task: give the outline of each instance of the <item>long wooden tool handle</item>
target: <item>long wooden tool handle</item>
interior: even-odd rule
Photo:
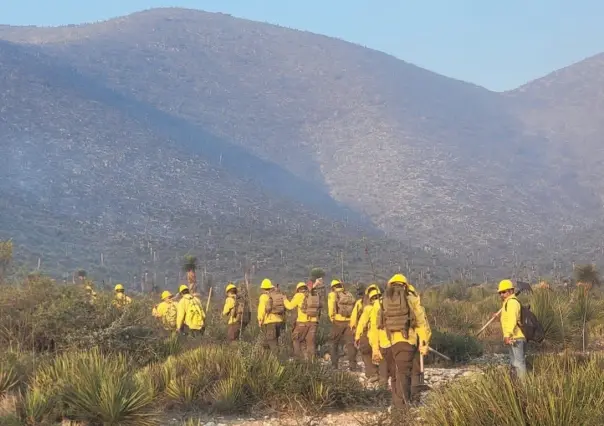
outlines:
[[[213,287],[210,287],[210,288],[206,305],[206,315],[208,315],[210,302]]]
[[[497,317],[501,312],[503,308],[501,308],[497,313],[497,314],[492,317],[476,334],[477,335],[478,335],[484,331]]]

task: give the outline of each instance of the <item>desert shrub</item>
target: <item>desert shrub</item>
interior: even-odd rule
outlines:
[[[51,362],[38,369],[26,394],[26,418],[39,423],[42,419],[63,416],[95,424],[118,425],[155,425],[157,416],[153,390],[144,386],[148,381],[143,380],[134,373],[133,366],[124,355],[103,355],[97,348],[89,351],[66,353],[58,356]]]
[[[334,371],[317,362],[307,363],[293,361],[281,363],[276,355],[263,350],[259,347],[245,343],[234,345],[207,345],[181,354],[177,357],[170,357],[162,364],[149,365],[146,369],[150,387],[170,405],[177,405],[183,408],[204,408],[216,411],[237,412],[260,407],[278,409],[293,403],[318,404],[324,407],[343,406],[359,399],[363,391],[360,383],[348,374]]]
[[[440,330],[433,330],[431,345],[431,347],[448,356],[455,362],[464,362],[482,355],[484,350],[481,342],[472,336],[439,331]]]
[[[104,352],[125,353],[140,364],[161,358],[166,354],[169,335],[150,314],[153,302],[146,298],[135,298],[133,304],[121,310],[111,306],[112,294],[101,292],[94,303],[89,303],[89,298],[85,291],[78,286],[59,285],[44,277],[35,277],[16,287],[7,287],[0,297],[0,345],[23,351],[33,351],[38,353],[85,349],[95,346],[100,347]]]
[[[599,354],[583,358],[574,356],[544,355],[537,356],[533,363],[533,370],[524,382],[513,382],[505,367],[490,370],[484,375],[460,380],[430,395],[426,406],[421,410],[420,415],[427,425],[443,426],[450,425],[522,425],[526,424],[541,426],[578,424],[585,425],[599,425],[604,423],[604,371],[602,367],[604,357]]]

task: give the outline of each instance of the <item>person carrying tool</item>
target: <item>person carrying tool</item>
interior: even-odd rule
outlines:
[[[525,357],[526,343],[526,339],[519,325],[521,322],[521,303],[516,297],[514,285],[510,279],[504,279],[499,283],[498,292],[503,303],[500,319],[504,342],[509,348],[511,370],[519,377],[523,379],[526,375],[526,362]]]
[[[230,343],[240,339],[243,331],[250,321],[251,316],[251,312],[249,308],[249,304],[246,299],[240,295],[238,289],[233,283],[229,283],[225,289],[226,295],[227,295],[223,309],[222,315],[228,317],[227,324],[227,339]]]
[[[393,405],[395,409],[402,409],[411,402],[411,377],[413,360],[418,349],[421,355],[427,355],[430,335],[426,317],[416,293],[410,291],[406,277],[401,274],[396,274],[387,282],[387,288],[381,299],[375,302],[371,314],[370,329],[374,331],[370,334],[373,362],[378,363],[385,358],[391,383],[391,388]]]
[[[315,355],[315,343],[316,335],[321,308],[321,299],[316,289],[309,290],[307,284],[303,282],[299,282],[296,287],[296,292],[291,301],[285,300],[285,307],[289,310],[297,309],[297,316],[295,325],[292,334],[292,341],[294,356],[308,360],[312,359]]]
[[[274,351],[278,348],[279,338],[283,329],[285,312],[286,312],[285,303],[286,298],[284,294],[275,288],[270,280],[266,278],[261,283],[260,287],[263,291],[259,298],[257,317],[258,323],[263,333],[263,348]]]
[[[330,339],[331,345],[330,357],[333,368],[338,368],[339,354],[339,344],[344,345],[349,364],[350,371],[355,371],[358,369],[356,361],[357,350],[354,344],[354,336],[350,328],[350,321],[355,302],[354,296],[349,292],[345,290],[342,282],[334,278],[331,283],[331,291],[328,296],[328,312],[329,318],[332,324]]]

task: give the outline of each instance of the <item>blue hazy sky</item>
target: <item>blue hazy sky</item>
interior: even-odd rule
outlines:
[[[351,0],[347,1],[333,0],[159,0],[0,0],[0,23],[15,25],[59,25],[103,20],[149,8],[170,6],[185,7],[232,14],[238,17],[267,22],[337,37],[386,52],[407,61],[445,75],[479,84],[493,90],[507,90],[604,50],[604,0]]]

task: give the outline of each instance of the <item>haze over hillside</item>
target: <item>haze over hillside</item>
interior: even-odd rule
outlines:
[[[440,253],[459,262],[489,267],[517,264],[515,256],[528,253],[533,261],[549,261],[555,256],[593,256],[591,244],[567,243],[601,225],[602,205],[601,163],[604,157],[596,147],[602,131],[601,57],[596,57],[504,95],[429,72],[385,54],[328,37],[210,13],[178,9],[156,9],[101,23],[54,28],[0,26],[0,88],[2,107],[0,130],[9,153],[0,191],[18,219],[1,221],[0,231],[20,232],[28,247],[36,247],[28,214],[41,213],[66,232],[103,238],[109,222],[112,232],[153,233],[158,242],[171,233],[173,240],[228,223],[237,239],[259,226],[251,217],[270,225],[270,236],[291,247],[291,229],[308,225],[326,241],[342,242],[376,232],[371,223],[408,247],[436,247]],[[381,239],[393,259],[384,262],[400,262],[397,242]],[[333,232],[332,220],[348,221],[350,233]],[[89,235],[76,220],[99,227]],[[298,225],[281,229],[274,225],[285,219]],[[338,257],[322,244],[329,263]],[[424,251],[425,265],[438,263]],[[46,242],[51,246],[58,237],[48,235]],[[186,225],[170,216],[178,212]]]

